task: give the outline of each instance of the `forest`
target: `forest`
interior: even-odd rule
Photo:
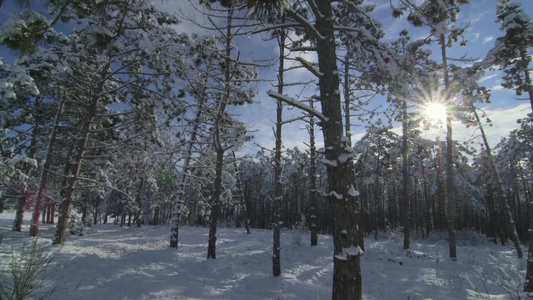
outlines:
[[[67,246],[70,239],[90,236],[91,228],[106,224],[122,228],[166,226],[166,251],[182,251],[181,232],[190,226],[206,229],[206,259],[217,259],[219,229],[270,230],[272,277],[282,276],[282,236],[287,231],[308,231],[311,248],[327,235],[332,247],[331,299],[364,299],[364,281],[361,270],[369,236],[380,240],[385,233],[401,235],[401,248],[409,251],[412,241],[446,235],[449,263],[462,259],[455,239],[465,231],[486,236],[491,242],[512,248],[519,259],[527,260],[520,296],[533,292],[533,212],[532,199],[533,91],[531,65],[533,46],[533,22],[519,1],[498,1],[490,17],[501,29],[491,49],[485,49],[484,56],[470,58],[466,36],[469,24],[462,19],[461,11],[474,4],[467,0],[386,1],[387,14],[407,25],[398,36],[389,36],[374,12],[379,1],[349,0],[328,1],[308,0],[182,0],[173,2],[140,0],[58,0],[39,3],[0,1],[0,10],[15,9],[0,27],[0,123],[0,213],[13,212],[12,232],[23,232],[25,221],[30,222],[26,238],[42,236],[42,228],[53,228],[52,244]],[[488,74],[501,80],[501,88],[510,92],[507,101],[526,100],[528,116],[517,120],[516,127],[494,145],[489,138],[492,121],[483,108],[492,102],[493,87],[483,85]],[[275,113],[266,131],[253,130],[254,122],[245,112],[266,101]],[[287,147],[295,142],[283,137],[294,122],[304,129],[298,146]],[[453,134],[467,127],[476,130],[476,141],[459,142]],[[445,137],[430,138],[424,133],[433,127],[445,132]],[[273,144],[263,145],[256,142],[265,135],[272,135]],[[442,109],[438,120],[427,112]],[[364,133],[353,134],[364,123]]]

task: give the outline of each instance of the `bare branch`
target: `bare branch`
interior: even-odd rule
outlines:
[[[323,75],[316,67],[312,65],[312,63],[299,56],[295,58],[297,59],[296,60],[301,63],[304,67],[316,76],[316,77],[321,78]]]
[[[292,98],[283,95],[272,91],[268,91],[267,94],[271,97],[281,101],[288,104],[292,106],[300,109],[320,119],[321,121],[325,122],[329,119],[322,114],[322,113],[315,109]]]

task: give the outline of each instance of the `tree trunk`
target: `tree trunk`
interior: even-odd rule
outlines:
[[[209,228],[208,246],[208,250],[207,259],[216,259],[216,244],[217,236],[216,238],[218,217],[220,209],[220,200],[222,189],[222,173],[223,169],[224,149],[217,149],[216,152],[215,178],[214,183],[214,188],[211,201],[210,200],[211,210]]]
[[[64,245],[68,221],[70,214],[71,204],[73,200],[74,194],[76,188],[89,138],[91,129],[97,110],[100,100],[100,94],[103,89],[107,75],[107,71],[111,63],[107,63],[101,70],[105,70],[100,78],[102,78],[95,90],[87,108],[87,113],[83,122],[81,132],[81,137],[78,142],[74,151],[74,161],[71,165],[66,184],[64,196],[59,206],[60,211],[54,238],[54,244]]]
[[[183,203],[183,198],[185,193],[186,183],[188,178],[188,174],[193,152],[194,145],[196,141],[199,127],[201,122],[200,118],[203,110],[203,105],[206,99],[205,91],[207,87],[207,82],[204,82],[201,86],[202,90],[198,99],[198,108],[193,123],[193,127],[191,131],[191,135],[187,145],[187,149],[185,155],[185,160],[183,166],[179,184],[178,183],[177,193],[171,218],[172,226],[171,224],[170,247],[177,248],[179,240],[179,224],[181,217],[181,206]]]
[[[455,232],[455,221],[456,213],[455,209],[454,178],[453,146],[452,127],[452,120],[453,114],[451,100],[448,96],[451,88],[450,86],[449,77],[447,66],[446,46],[444,34],[440,34],[440,42],[443,65],[444,82],[446,95],[445,104],[447,105],[446,114],[446,142],[447,146],[446,151],[446,190],[447,208],[448,216],[447,220],[448,224],[449,242],[449,257],[457,260]]]
[[[30,236],[37,236],[39,229],[38,224],[38,220],[39,210],[42,204],[44,195],[46,188],[48,177],[48,170],[51,164],[52,150],[55,145],[58,130],[59,123],[64,107],[64,97],[62,97],[57,109],[51,134],[47,145],[45,158],[44,158],[40,176],[40,180],[39,186],[36,197],[32,223],[30,227]]]
[[[317,50],[320,74],[322,74],[319,80],[320,98],[323,115],[327,118],[323,123],[323,133],[327,171],[330,191],[327,195],[333,211],[334,226],[333,230],[334,244],[334,262],[332,299],[337,300],[362,299],[362,280],[360,266],[360,257],[362,251],[359,245],[359,234],[356,216],[358,209],[355,190],[353,186],[354,181],[353,164],[353,150],[346,145],[348,140],[343,134],[341,103],[339,92],[339,80],[337,66],[337,60],[331,1],[315,1],[321,15],[317,19],[315,27],[324,38],[317,40]]]
[[[408,161],[408,145],[407,141],[408,137],[407,110],[407,102],[403,100],[402,105],[402,196],[403,208],[402,212],[403,226],[403,238],[404,236],[403,245],[403,249],[410,249],[410,213],[409,184]]]
[[[317,246],[318,222],[318,210],[317,195],[318,189],[316,181],[317,174],[316,169],[316,157],[315,134],[315,122],[313,117],[311,117],[309,123],[310,150],[310,161],[309,184],[309,208],[310,212],[309,223],[311,238],[311,246]],[[309,102],[311,107],[313,108],[313,100],[310,98]]]
[[[141,227],[142,223],[143,214],[142,207],[142,194],[144,187],[144,177],[141,177],[137,193],[136,200],[138,208],[136,219],[136,223],[137,227]]]
[[[486,136],[485,131],[481,123],[481,121],[476,109],[472,102],[471,108],[478,124],[484,144],[489,164],[490,171],[497,189],[502,199],[504,217],[511,235],[510,237],[517,252],[517,255],[519,259],[523,257],[523,253],[518,236],[516,227],[509,203],[509,197],[504,188],[503,183],[492,156],[491,149]]]
[[[26,197],[27,196],[23,195],[19,197],[18,196],[17,204],[17,208],[15,218],[13,225],[12,230],[15,231],[21,232],[22,230],[23,217],[25,209],[26,201]]]
[[[236,193],[237,193],[236,197],[240,199],[238,202],[240,206],[241,204],[243,209],[242,214],[242,219],[244,223],[245,231],[246,229],[247,234],[250,234],[250,228],[249,224],[250,222],[248,214],[248,210],[246,205],[246,201],[244,196],[242,184],[240,177],[239,170],[237,163],[236,156],[234,151],[232,151],[233,163],[236,181]]]
[[[224,79],[223,83],[224,91],[222,98],[218,104],[217,114],[215,118],[213,142],[216,153],[215,175],[213,195],[210,203],[211,205],[211,211],[209,228],[208,249],[207,259],[216,259],[216,237],[218,217],[220,209],[220,199],[222,191],[222,176],[224,160],[224,154],[226,150],[222,142],[221,136],[222,130],[222,122],[224,118],[225,109],[229,101],[230,92],[232,81],[232,70],[231,66],[232,62],[231,54],[232,48],[232,24],[234,8],[228,10],[226,33],[225,38]]]
[[[273,218],[272,223],[273,228],[272,273],[274,277],[281,275],[280,251],[281,249],[280,235],[282,223],[281,218],[281,206],[283,201],[282,170],[281,160],[282,144],[282,117],[283,105],[282,101],[278,99],[277,101],[276,116],[274,163],[274,195],[272,213]],[[285,30],[281,30],[278,40],[278,47],[280,52],[279,56],[278,77],[277,93],[283,94],[284,86],[284,62],[285,56],[284,52],[285,46]]]
[[[528,208],[530,219],[529,219],[528,242],[528,256],[527,263],[526,276],[524,286],[524,292],[529,293],[533,293],[533,216],[533,202],[531,199],[527,199],[528,201]]]

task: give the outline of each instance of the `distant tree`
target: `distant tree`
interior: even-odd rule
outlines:
[[[283,102],[279,99],[277,99],[276,106],[276,123],[274,131],[275,144],[274,155],[274,182],[273,213],[273,220],[272,224],[273,228],[273,234],[272,273],[274,277],[281,276],[281,230],[283,223],[281,219],[281,206],[283,202],[282,163],[282,136],[283,114]],[[279,54],[279,61],[277,77],[277,94],[283,94],[285,85],[284,76],[286,71],[285,68],[285,61],[286,57],[285,53],[287,33],[285,29],[278,30],[277,39]]]
[[[448,68],[448,63],[447,48],[451,47],[454,42],[458,42],[462,37],[465,28],[456,27],[457,17],[459,10],[459,5],[469,4],[469,0],[465,0],[425,1],[418,5],[409,0],[401,0],[400,2],[403,6],[393,8],[393,15],[397,17],[401,16],[405,10],[409,10],[408,21],[415,26],[426,26],[430,28],[431,35],[435,37],[440,48],[440,60],[442,64],[443,82],[443,101],[448,107],[447,111],[446,126],[447,133],[446,138],[446,195],[448,208],[449,250],[450,259],[457,259],[455,239],[456,200],[454,196],[453,145],[452,124],[453,111],[451,101],[453,92],[453,87]],[[461,40],[461,45],[464,45],[465,41]]]
[[[517,252],[518,258],[522,258],[523,254],[516,228],[516,223],[511,213],[509,197],[493,158],[492,149],[489,143],[480,115],[476,106],[476,102],[485,102],[490,101],[490,92],[485,87],[479,86],[477,82],[483,74],[475,64],[473,68],[452,68],[453,76],[457,82],[460,82],[462,93],[464,111],[473,115],[469,118],[465,118],[465,121],[477,126],[481,135],[482,140],[488,166],[488,170],[491,178],[490,182],[496,189],[497,194],[501,200],[504,219],[507,229],[510,233],[510,238],[514,245]]]
[[[188,39],[186,36],[179,36],[169,27],[161,26],[178,21],[172,16],[158,11],[153,7],[142,1],[134,2],[126,0],[122,3],[107,4],[101,3],[92,3],[87,7],[105,5],[106,10],[98,10],[99,14],[84,28],[74,31],[74,55],[84,54],[87,59],[85,65],[77,65],[78,69],[73,72],[73,80],[79,84],[79,95],[86,98],[80,107],[86,115],[80,127],[72,155],[72,163],[69,167],[66,175],[68,179],[65,186],[54,242],[58,244],[64,244],[66,227],[75,189],[80,179],[80,174],[94,126],[101,108],[112,101],[121,101],[146,108],[148,100],[157,99],[172,99],[171,86],[172,80],[161,80],[162,76],[170,78],[171,72],[180,63],[179,58]],[[159,39],[164,35],[167,39]],[[157,93],[151,93],[156,89]]]
[[[317,162],[318,158],[315,139],[315,117],[310,115],[309,120],[307,125],[307,129],[309,133],[309,158],[310,162],[309,167],[309,220],[310,238],[310,242],[311,246],[317,246],[318,242],[318,187],[317,178],[319,175],[317,169]],[[314,109],[313,99],[314,98],[310,97],[309,102],[309,106]]]
[[[220,54],[217,39],[212,37],[193,37],[190,59],[192,61],[190,70],[184,73],[188,93],[196,100],[194,108],[197,110],[188,122],[186,129],[180,137],[184,140],[185,146],[179,158],[183,161],[174,202],[174,208],[172,213],[170,243],[170,247],[177,248],[179,235],[179,224],[181,217],[181,213],[185,199],[186,188],[186,184],[190,176],[190,169],[197,144],[202,131],[206,130],[204,122],[208,117],[206,110],[206,105],[209,100],[209,86],[208,84],[210,75],[217,67],[220,62]]]
[[[241,226],[240,224],[244,223],[244,226],[246,230],[247,234],[251,234],[250,227],[250,223],[248,211],[246,198],[243,192],[243,187],[240,174],[239,169],[238,161],[236,156],[235,151],[232,151],[232,155],[236,188],[235,192],[234,190],[237,206],[238,206],[237,215],[238,219],[237,220],[237,227]]]
[[[253,63],[241,60],[239,50],[234,47],[237,38],[249,33],[250,24],[245,14],[243,2],[236,1],[224,3],[222,8],[208,5],[205,14],[210,24],[208,28],[217,31],[217,50],[219,54],[218,65],[209,75],[207,82],[210,104],[207,104],[208,108],[207,113],[213,121],[210,129],[212,150],[216,156],[214,169],[214,174],[211,197],[209,201],[209,236],[207,254],[207,259],[216,259],[217,224],[222,203],[221,199],[223,190],[222,184],[225,153],[243,141],[246,135],[242,128],[242,124],[230,115],[227,110],[229,105],[240,105],[251,102],[255,96],[255,90],[252,85],[257,76],[257,72]]]

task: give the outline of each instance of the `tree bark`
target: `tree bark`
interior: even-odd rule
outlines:
[[[17,208],[14,222],[13,223],[12,230],[15,231],[21,232],[22,230],[23,217],[25,209],[26,201],[26,195],[22,195],[18,197],[17,204]]]
[[[499,173],[497,169],[492,155],[490,146],[479,116],[476,109],[471,102],[471,108],[478,124],[487,155],[490,171],[497,189],[502,199],[505,220],[511,236],[510,237],[517,252],[517,255],[519,259],[523,257],[523,253],[518,236],[516,227],[509,203],[509,197],[504,188],[502,180]]]
[[[170,240],[170,247],[177,248],[179,239],[179,222],[181,218],[181,207],[183,200],[189,170],[192,157],[193,148],[197,138],[198,130],[200,123],[200,118],[202,114],[203,106],[205,99],[205,92],[206,84],[202,85],[203,90],[199,98],[198,109],[193,122],[193,126],[185,155],[185,160],[183,166],[179,184],[178,183],[177,193],[171,218],[172,220]]]
[[[282,117],[283,105],[282,101],[277,99],[276,118],[275,139],[274,162],[274,195],[272,213],[273,218],[272,222],[273,230],[273,242],[272,265],[272,273],[275,278],[281,274],[281,262],[280,264],[281,246],[280,237],[282,224],[281,217],[281,206],[283,201],[282,170],[281,160],[282,144]],[[281,30],[278,39],[279,54],[278,81],[277,92],[283,95],[284,85],[284,62],[285,56],[284,52],[285,48],[285,30]]]
[[[309,184],[309,208],[310,212],[309,223],[311,238],[311,246],[317,246],[318,222],[318,213],[317,188],[318,190],[316,179],[317,175],[316,166],[316,156],[315,133],[315,122],[313,117],[311,116],[309,123],[310,150],[310,161]],[[311,98],[309,102],[313,109],[313,101]]]
[[[321,15],[317,17],[315,27],[320,33],[323,38],[317,39],[317,50],[320,75],[319,81],[320,98],[323,115],[327,118],[322,124],[325,152],[325,160],[327,168],[328,180],[330,191],[327,196],[333,210],[334,226],[333,230],[334,244],[334,262],[332,300],[362,299],[362,280],[360,266],[360,257],[362,251],[359,245],[359,231],[356,217],[358,210],[355,190],[353,186],[355,178],[352,165],[353,157],[353,150],[347,146],[347,139],[343,134],[341,103],[339,91],[340,86],[337,67],[337,59],[333,25],[332,6],[331,1],[316,1],[317,7]]]
[[[222,97],[219,102],[215,120],[213,142],[216,153],[215,175],[213,195],[211,201],[211,211],[209,228],[208,249],[207,259],[216,259],[216,237],[218,217],[220,209],[220,199],[222,191],[222,176],[224,160],[224,154],[226,150],[222,142],[221,136],[222,130],[222,124],[224,117],[226,107],[229,101],[230,92],[232,81],[231,65],[232,61],[231,55],[232,47],[232,40],[233,36],[232,31],[232,27],[234,8],[228,10],[226,33],[225,37],[224,80],[224,91]]]
[[[403,231],[403,249],[410,249],[410,213],[409,184],[408,161],[408,146],[407,139],[408,141],[407,106],[407,102],[403,100],[402,105],[402,196],[403,208],[402,212],[403,226],[404,226]]]
[[[237,197],[240,198],[239,205],[242,205],[243,210],[242,213],[242,219],[244,223],[245,231],[246,229],[247,234],[251,234],[249,223],[250,225],[250,222],[245,197],[243,191],[242,183],[240,178],[239,169],[237,163],[236,156],[234,151],[232,151],[233,163],[236,181]]]
[[[446,153],[446,190],[447,208],[448,216],[447,220],[448,224],[449,242],[449,256],[453,259],[457,259],[455,229],[455,220],[456,212],[455,208],[454,181],[454,170],[453,153],[452,118],[453,117],[451,100],[448,95],[451,89],[450,85],[447,65],[446,46],[444,33],[439,36],[439,41],[441,48],[441,52],[443,64],[444,83],[446,96],[445,103],[447,105],[446,114],[446,146],[447,144]]]
[[[38,220],[39,210],[42,204],[47,183],[48,179],[48,170],[51,164],[52,150],[55,144],[56,139],[58,130],[59,123],[64,107],[64,101],[63,96],[57,109],[51,134],[47,145],[46,154],[44,159],[40,176],[40,182],[35,201],[35,206],[33,214],[33,218],[32,223],[30,227],[30,236],[37,236],[39,231]],[[46,206],[54,205],[48,202],[51,202],[48,198]],[[50,217],[48,214],[48,220]],[[53,221],[53,214],[52,219]]]
[[[104,71],[100,78],[102,79],[92,94],[93,95],[87,107],[87,113],[82,124],[81,137],[78,142],[74,151],[74,162],[71,164],[68,176],[66,182],[64,196],[59,206],[59,215],[54,238],[54,244],[64,245],[66,233],[71,206],[78,181],[82,165],[90,134],[91,129],[97,110],[100,100],[100,95],[103,89],[107,75],[107,71],[110,66],[109,62],[101,69],[106,71]]]
[[[137,213],[136,219],[136,223],[137,227],[141,227],[142,223],[143,214],[142,207],[142,194],[144,187],[144,176],[143,178],[141,174],[141,177],[139,185],[137,192],[136,200],[138,208]]]
[[[216,149],[216,160],[215,173],[214,188],[211,201],[210,200],[211,210],[209,228],[208,246],[208,250],[207,259],[216,259],[216,241],[217,225],[220,208],[220,199],[222,187],[222,175],[223,167],[224,149]]]

